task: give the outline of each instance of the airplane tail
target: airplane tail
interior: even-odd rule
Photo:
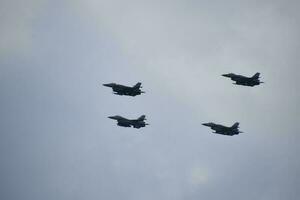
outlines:
[[[237,122],[233,124],[232,128],[238,129],[237,128],[239,127],[239,123]]]
[[[257,74],[254,74],[252,78],[258,79],[260,75],[260,73],[255,73]]]
[[[146,120],[146,116],[144,115],[143,115],[139,117],[138,120],[138,121],[142,121]]]
[[[141,83],[139,82],[133,86],[133,88],[138,89],[142,88],[141,87]]]

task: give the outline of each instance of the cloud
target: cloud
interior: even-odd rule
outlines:
[[[299,43],[297,39],[299,32],[296,20],[299,16],[294,8],[298,5],[296,1],[290,1],[288,5],[280,1],[262,1],[258,4],[251,1],[231,1],[225,3],[221,1],[125,1],[96,1],[92,0],[84,1],[77,0],[69,2],[73,7],[86,22],[98,27],[99,33],[104,30],[109,31],[132,67],[136,71],[155,87],[160,89],[165,94],[172,96],[193,109],[199,119],[203,119],[204,114],[208,120],[214,119],[219,122],[232,123],[237,120],[246,121],[256,121],[256,108],[261,108],[263,113],[262,119],[257,122],[258,127],[270,126],[275,122],[281,122],[281,117],[276,118],[276,113],[280,112],[284,116],[294,119],[299,112],[297,102],[300,98],[296,92],[299,88],[295,81],[300,70],[296,67],[299,63],[295,56],[299,49]],[[257,72],[261,72],[265,84],[252,90],[248,88],[238,87],[233,87],[230,81],[220,77],[221,73],[233,72],[250,76]],[[293,120],[282,122],[275,132],[281,133],[285,130],[289,130]],[[286,82],[279,81],[283,79],[290,80]]]
[[[26,45],[6,45],[13,47],[9,54],[17,55],[13,60],[1,60],[5,67],[0,80],[3,93],[0,105],[3,109],[1,143],[1,154],[4,160],[0,172],[4,175],[1,184],[3,199],[106,199],[255,199],[296,199],[299,192],[295,187],[299,181],[294,178],[299,170],[299,139],[297,127],[299,108],[298,60],[296,55],[299,51],[296,3],[291,1],[212,1],[174,0],[166,1],[70,0],[68,5],[61,1],[54,1],[47,5],[45,15],[38,17],[41,7],[33,0],[27,7],[19,2],[25,19],[20,19],[21,27],[19,36]],[[110,80],[130,85],[142,80],[146,94],[133,98],[112,96],[111,91],[100,86]],[[247,75],[260,71],[266,84],[255,88],[237,87],[219,75],[231,71]],[[106,117],[117,113],[132,118],[146,113],[150,125],[146,128],[137,130],[119,127]],[[208,128],[201,126],[201,122],[212,121],[230,125],[237,120],[241,121],[241,130],[246,133],[233,137],[226,137],[214,134]],[[25,60],[19,59],[19,52],[27,53],[30,48],[34,55]],[[37,38],[30,37],[37,27]],[[16,4],[8,3],[12,11]],[[37,16],[39,21],[36,28],[34,24]],[[21,69],[17,66],[26,66]]]
[[[31,51],[33,39],[33,33],[34,23],[40,13],[44,3],[47,1],[43,0],[30,0],[26,1],[18,0],[5,0],[0,2],[0,23],[1,27],[0,36],[0,56],[15,54],[25,54]]]
[[[209,174],[210,174],[207,168],[199,167],[200,166],[196,167],[195,167],[191,169],[191,173],[189,178],[189,182],[193,185],[198,185],[207,184],[209,180],[210,176]]]

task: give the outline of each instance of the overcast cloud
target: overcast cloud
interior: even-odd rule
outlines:
[[[234,1],[154,0],[144,1],[132,0],[124,1],[118,0],[28,1],[24,2],[13,0],[0,2],[0,89],[1,93],[0,104],[0,160],[0,199],[15,200],[119,199],[138,200],[194,200],[198,199],[289,200],[299,199],[300,153],[298,128],[300,112],[299,58],[300,47],[299,36],[299,3],[295,1]],[[146,94],[134,98],[114,96],[109,88],[105,88],[100,84],[112,82],[134,85],[137,81],[142,81]],[[236,86],[220,75],[230,72],[249,76],[259,71],[265,84],[252,88]],[[131,118],[146,114],[150,125],[139,130],[119,127],[107,117],[116,114]],[[211,134],[211,130],[200,124],[209,121],[230,125],[239,120],[243,134],[233,137]]]

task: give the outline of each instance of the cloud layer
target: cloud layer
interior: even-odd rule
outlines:
[[[273,199],[298,199],[299,150],[297,125],[299,116],[299,73],[297,53],[299,49],[298,3],[294,1],[163,1],[117,1],[76,0],[72,1],[53,1],[42,4],[38,1],[1,3],[5,18],[1,18],[1,26],[5,29],[1,33],[0,88],[2,95],[0,102],[1,117],[0,152],[1,163],[0,199],[46,199],[131,199],[186,200],[203,199]],[[116,82],[132,85],[141,80],[146,94],[134,98],[120,97],[111,94],[110,90],[100,85],[107,82]],[[231,71],[249,76],[259,71],[265,84],[254,88],[238,87],[220,75]],[[229,125],[237,121],[241,122],[241,130],[246,133],[233,137],[226,137],[214,134],[200,123],[212,121]],[[118,127],[107,116],[118,114],[131,118],[146,114],[150,127],[138,130]]]

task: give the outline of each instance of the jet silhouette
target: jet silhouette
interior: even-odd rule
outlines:
[[[215,131],[216,132],[212,132],[218,134],[226,135],[230,136],[237,135],[243,132],[239,131],[239,123],[237,122],[230,127],[222,126],[224,125],[216,124],[211,122],[209,123],[203,123],[202,125],[210,127],[211,129]]]
[[[233,84],[239,85],[248,86],[252,87],[256,85],[261,85],[259,84],[264,83],[259,80],[260,73],[257,73],[251,77],[241,76],[243,75],[237,75],[233,73],[228,73],[230,74],[223,74],[222,76],[230,78],[232,80],[236,82]]]
[[[117,115],[115,116],[113,116],[107,117],[111,119],[117,120],[117,124],[118,126],[127,127],[131,127],[139,129],[140,128],[150,124],[145,123],[144,121],[146,120],[145,115],[143,115],[137,119],[127,119],[121,116]]]
[[[121,95],[134,96],[139,95],[146,92],[142,91],[141,90],[141,84],[139,81],[138,83],[131,87],[130,86],[126,86],[114,83],[104,84],[102,86],[111,87],[114,93],[114,94],[123,96]]]

